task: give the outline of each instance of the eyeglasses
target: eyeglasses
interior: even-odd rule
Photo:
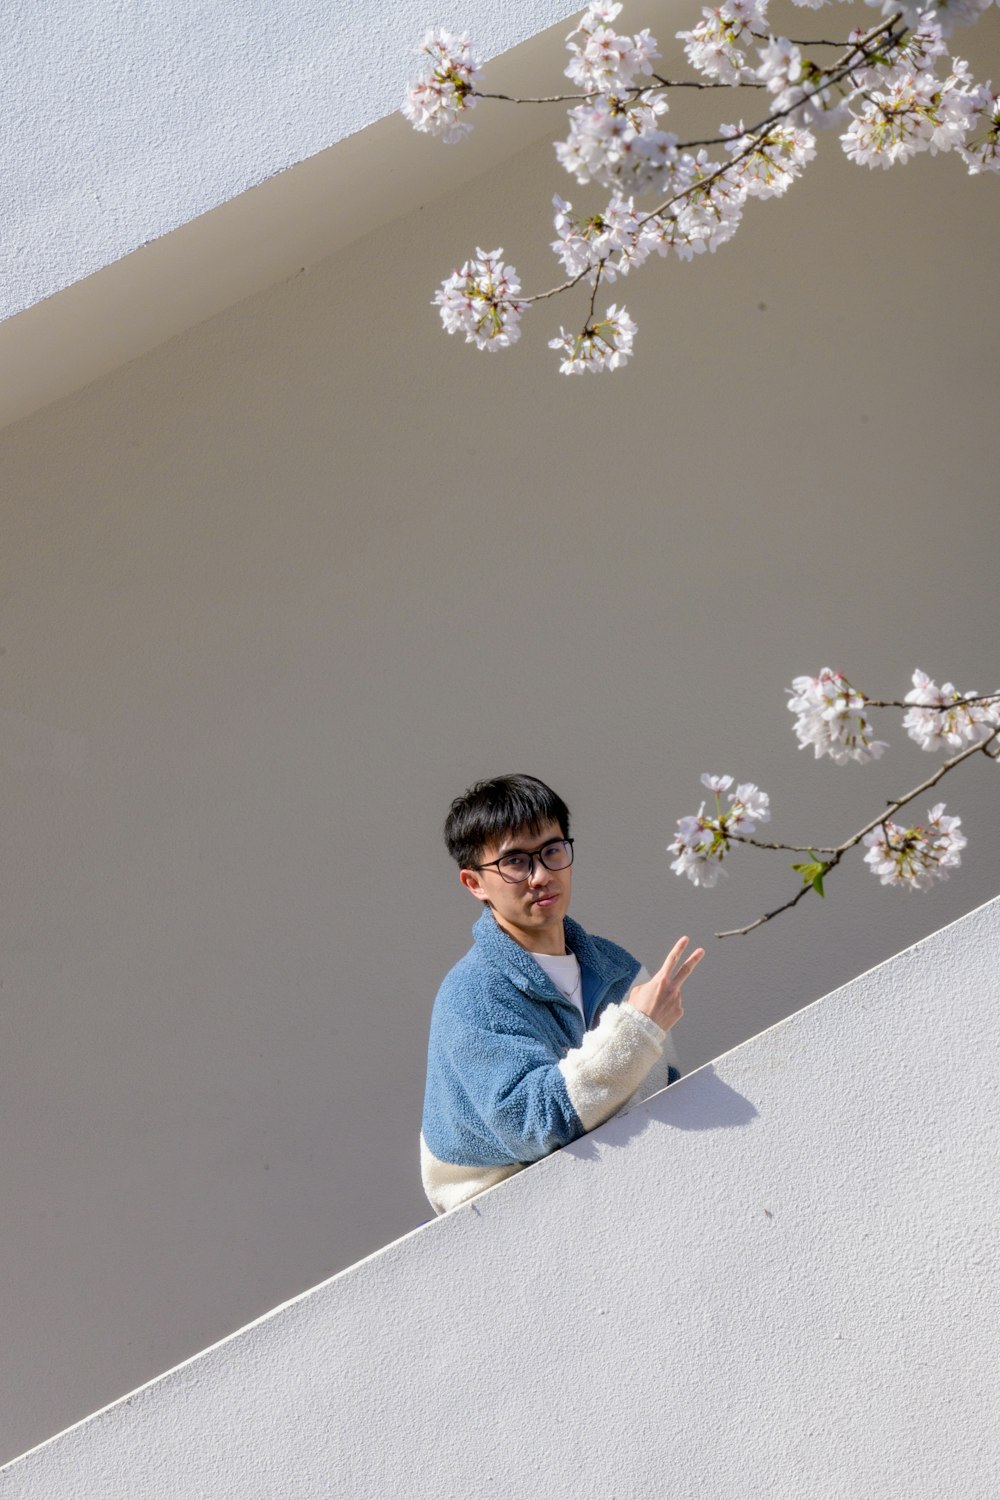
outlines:
[[[573,862],[573,840],[568,838],[550,842],[534,852],[515,851],[475,868],[480,870],[495,867],[504,881],[513,884],[523,883],[533,875],[536,859],[546,870],[559,871],[569,867]]]

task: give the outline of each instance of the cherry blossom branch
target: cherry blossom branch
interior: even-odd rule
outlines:
[[[638,219],[638,227],[662,215],[678,202],[698,191],[702,191],[720,178],[741,160],[753,154],[772,126],[785,119],[801,107],[802,103],[841,81],[869,55],[869,46],[882,36],[891,48],[905,36],[905,27],[895,36],[894,29],[903,16],[897,11],[893,16],[872,29],[850,47],[847,58],[839,64],[811,90],[804,90],[802,98],[768,116],[745,133],[750,139],[750,143],[715,171],[665,201]]]
[[[801,108],[802,103],[842,81],[870,55],[875,43],[880,42],[892,48],[907,34],[905,26],[896,31],[902,17],[902,12],[898,12],[875,26],[855,42],[850,43],[843,59],[811,89],[805,88],[801,98],[774,112],[744,132],[748,143],[717,168],[637,217],[635,227],[637,231],[686,199],[704,191],[760,148],[772,128]],[[561,294],[592,273],[594,267],[587,267],[575,277],[555,287],[519,299],[522,304],[530,305]],[[717,137],[699,141],[678,143],[677,149],[681,151],[703,146],[725,143],[728,138]],[[614,267],[614,255],[606,257]]]
[[[822,860],[822,878],[838,865],[845,855],[878,827],[884,827],[892,816],[915,799],[931,789],[960,764],[978,752],[985,753],[989,759],[996,759],[995,752],[990,748],[1000,743],[1000,724],[986,740],[967,747],[946,761],[929,777],[902,797],[889,801],[886,811],[876,816],[850,838],[832,850],[815,848],[795,851],[816,854],[831,854],[829,860]],[[815,889],[814,881],[804,882],[794,897],[743,927],[715,933],[720,938],[737,935],[745,935],[768,922],[781,913],[794,907],[809,890]],[[743,842],[755,842],[732,833],[730,837]],[[999,695],[987,695],[992,702]],[[775,845],[780,849],[790,846]]]
[[[840,140],[847,157],[861,164],[888,166],[921,151],[957,151],[971,173],[1000,171],[1000,96],[972,80],[967,64],[952,57],[949,77],[936,76],[936,59],[948,53],[944,40],[955,20],[974,20],[989,0],[938,0],[940,15],[901,9],[843,43],[825,37],[799,42],[767,34],[763,0],[733,0],[709,10],[690,31],[679,31],[688,60],[702,79],[671,79],[652,71],[658,43],[646,28],[633,36],[621,35],[610,24],[622,7],[594,1],[566,40],[573,58],[564,71],[579,92],[524,97],[479,88],[483,72],[468,37],[429,31],[420,46],[421,74],[408,91],[402,110],[415,128],[457,142],[472,128],[471,108],[480,98],[515,103],[570,103],[570,134],[555,146],[561,165],[580,182],[611,187],[612,197],[601,212],[580,213],[556,194],[554,250],[568,276],[562,283],[523,297],[516,269],[504,261],[502,249],[477,252],[443,281],[433,300],[446,330],[483,349],[501,349],[518,342],[524,310],[584,283],[611,282],[643,264],[655,252],[689,261],[698,250],[718,248],[736,233],[748,200],[781,195],[817,153],[812,123],[850,121]],[[672,89],[764,88],[773,97],[769,115],[750,127],[723,124],[716,136],[683,142],[656,124]],[[583,336],[561,330],[548,346],[560,350],[563,374],[619,369],[630,359],[636,326],[623,306],[610,305],[597,321],[593,298]],[[803,48],[840,48],[840,58],[825,67]],[[651,210],[636,208],[636,200],[660,190],[669,194]],[[709,161],[704,148],[722,146],[725,161]],[[758,42],[759,66],[748,63],[747,50]]]

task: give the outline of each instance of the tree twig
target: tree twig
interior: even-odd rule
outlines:
[[[967,747],[942,763],[932,775],[901,797],[888,802],[886,811],[877,815],[849,839],[832,850],[813,847],[802,850],[783,845],[769,845],[761,843],[760,847],[786,849],[801,852],[832,855],[829,860],[824,860],[823,878],[838,865],[846,853],[877,827],[887,822],[896,812],[933,787],[948,773],[973,755],[981,751],[991,759],[997,758],[990,747],[1000,743],[1000,725],[987,739]],[[794,897],[743,927],[718,932],[714,935],[719,938],[749,933],[797,904],[813,886],[806,881]],[[729,836],[741,842],[754,843],[758,841],[736,835]]]

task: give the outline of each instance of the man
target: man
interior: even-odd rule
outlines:
[[[560,797],[541,781],[522,774],[478,782],[452,804],[445,826],[445,842],[459,867],[461,883],[485,909],[473,928],[474,948],[445,976],[432,1015],[420,1161],[425,1190],[436,1212],[445,1212],[594,1128],[632,1099],[647,1096],[678,1077],[666,1035],[683,1014],[680,991],[705,952],[700,948],[684,959],[688,939],[680,938],[652,979],[628,952],[605,939],[589,936],[568,914],[572,883],[573,846],[568,809]]]

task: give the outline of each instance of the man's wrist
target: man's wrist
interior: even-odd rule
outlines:
[[[663,1044],[667,1031],[631,1001],[631,997],[626,997],[623,1004],[641,1026],[647,1036],[659,1046]]]

